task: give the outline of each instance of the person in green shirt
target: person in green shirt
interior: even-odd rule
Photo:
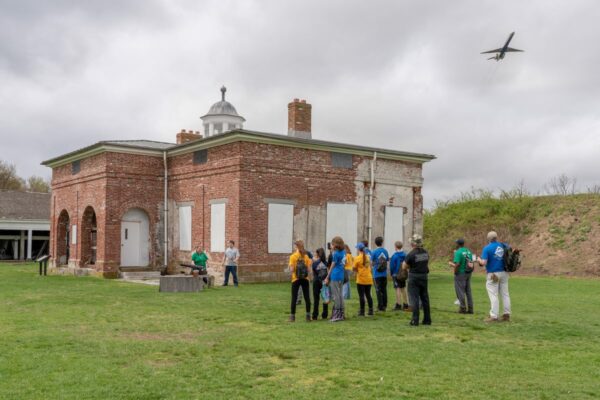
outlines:
[[[460,304],[459,313],[464,314],[473,314],[473,301],[470,281],[473,269],[473,256],[470,250],[465,247],[465,240],[460,238],[455,241],[456,245],[456,249],[452,260],[448,263],[454,270],[454,282],[456,295]]]
[[[196,267],[197,268],[193,268],[193,270],[197,269],[201,273],[207,270],[207,261],[209,261],[208,255],[206,251],[202,250],[201,246],[198,245],[193,253],[191,257],[193,262]],[[206,277],[202,278],[206,283],[207,281]]]

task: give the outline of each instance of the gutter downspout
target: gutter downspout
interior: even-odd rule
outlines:
[[[369,199],[368,222],[368,235],[369,247],[372,243],[372,239],[373,207],[374,184],[375,182],[375,171],[377,156],[377,152],[373,152],[373,158],[371,162],[371,178],[369,194]]]
[[[166,274],[168,267],[168,213],[168,207],[167,203],[168,199],[168,182],[167,159],[167,152],[163,150],[164,181],[164,218],[164,237],[163,241],[164,251],[164,259],[163,263],[165,274]]]

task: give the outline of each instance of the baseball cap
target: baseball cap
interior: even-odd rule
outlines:
[[[496,238],[498,237],[496,232],[494,231],[490,231],[487,235],[487,240],[490,241],[494,239],[498,239]]]
[[[411,239],[411,243],[415,244],[417,246],[422,246],[423,242],[422,238],[420,235],[416,234],[414,234]]]
[[[464,238],[458,238],[455,242],[456,244],[463,245],[465,244],[465,242]]]
[[[366,247],[365,246],[362,242],[359,242],[355,247],[357,248],[355,249],[362,250]]]

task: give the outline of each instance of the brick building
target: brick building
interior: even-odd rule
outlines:
[[[311,104],[295,99],[288,106],[288,135],[243,130],[243,119],[226,99],[223,87],[221,101],[212,106],[209,113],[203,117],[204,137],[197,132],[183,130],[177,134],[177,144],[144,141],[104,141],[44,162],[53,171],[51,209],[51,245],[52,264],[56,269],[62,265],[75,273],[83,269],[108,277],[117,277],[120,270],[131,267],[174,270],[179,261],[188,260],[195,244],[199,244],[209,251],[215,265],[222,259],[226,240],[233,239],[241,253],[239,272],[241,281],[268,281],[288,279],[284,269],[295,238],[303,238],[309,249],[325,246],[335,234],[352,243],[384,234],[389,248],[396,239],[406,241],[412,233],[422,233],[422,165],[434,156],[316,140],[311,135]]]

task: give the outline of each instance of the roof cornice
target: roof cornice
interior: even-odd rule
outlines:
[[[41,164],[53,168],[106,152],[143,155],[158,157],[162,157],[166,150],[168,157],[175,156],[213,147],[229,144],[241,141],[245,142],[274,145],[322,151],[334,152],[371,157],[376,152],[378,158],[385,159],[418,163],[424,163],[436,159],[434,155],[398,151],[310,139],[305,139],[269,133],[251,131],[240,129],[174,146],[169,149],[152,149],[133,145],[99,142],[95,144],[43,162]]]
[[[234,130],[229,132],[177,146],[168,151],[168,156],[174,156],[188,153],[208,148],[240,141],[274,145],[322,151],[326,151],[342,153],[365,156],[372,156],[376,152],[378,158],[411,162],[422,163],[430,161],[436,158],[432,155],[397,151],[359,146],[353,145],[309,139],[304,139],[275,134],[242,130]]]
[[[95,144],[66,154],[49,160],[44,161],[40,164],[53,168],[58,167],[72,162],[86,158],[106,152],[110,152],[153,156],[160,157],[163,155],[164,150],[144,148],[122,144],[123,145],[109,144],[100,142]]]

